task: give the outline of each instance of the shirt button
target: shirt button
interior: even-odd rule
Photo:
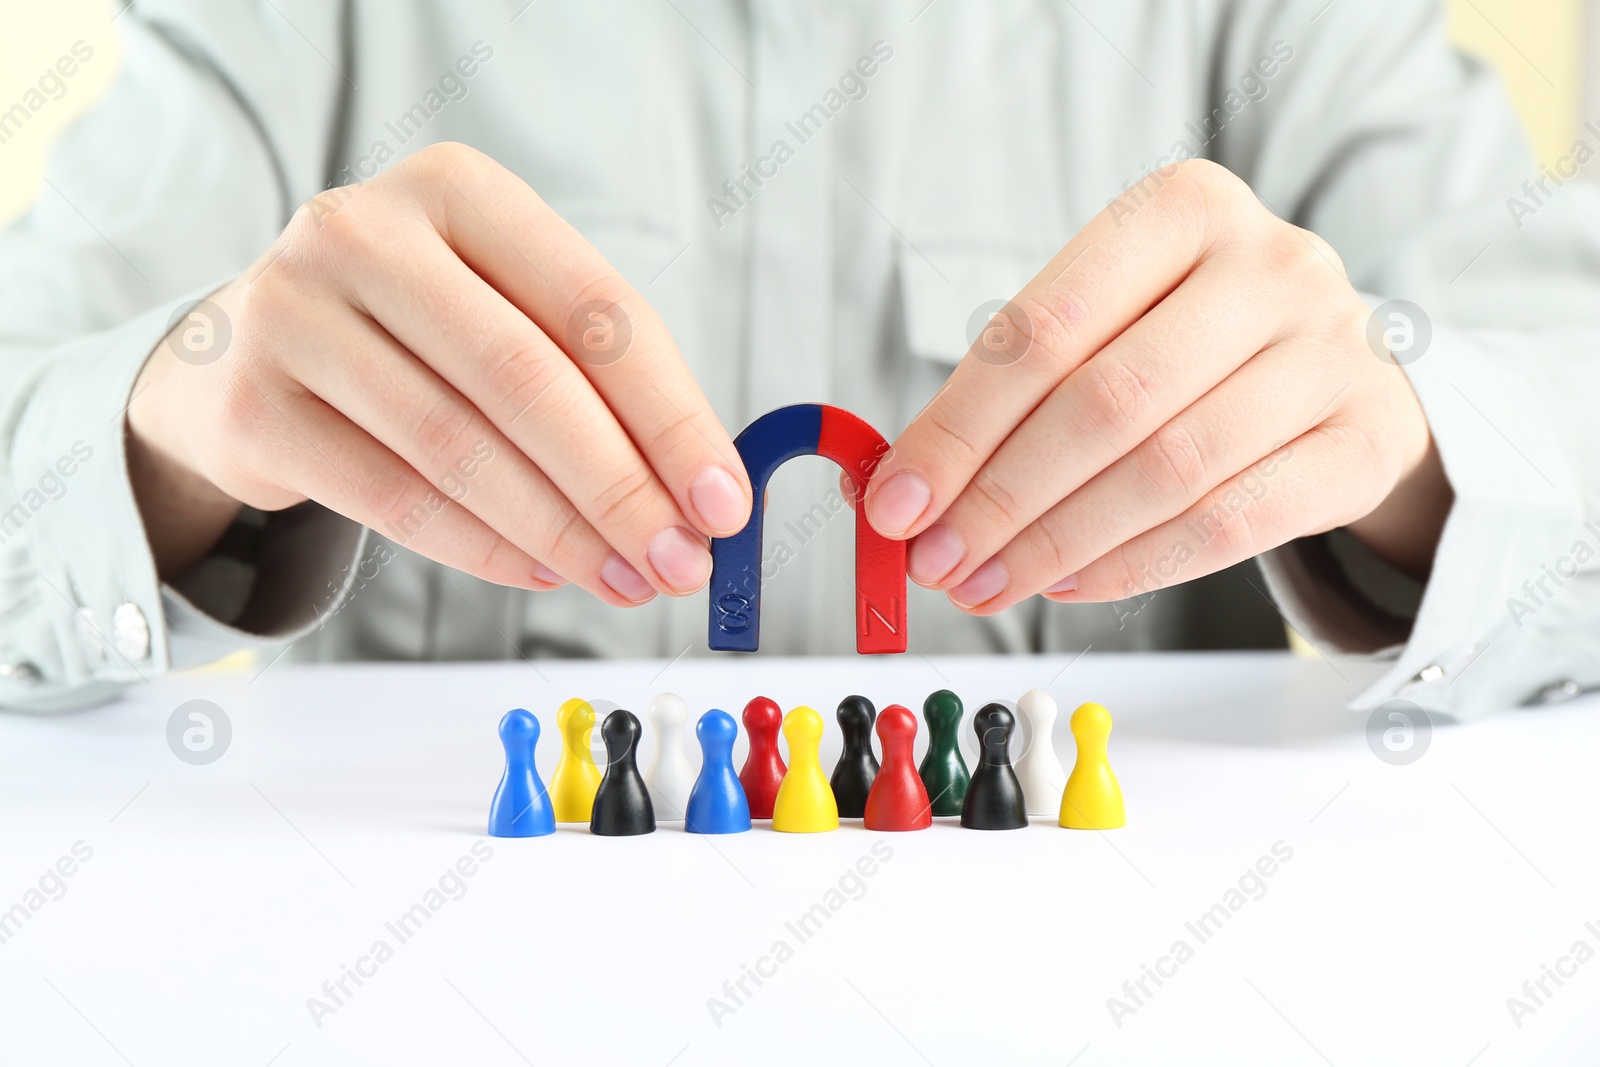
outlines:
[[[41,680],[41,674],[35,665],[26,660],[10,663],[0,663],[0,680],[15,682],[27,686],[37,685]]]
[[[1413,684],[1424,684],[1438,681],[1446,675],[1443,667],[1437,664],[1430,664],[1419,671],[1413,680]]]
[[[115,610],[112,622],[114,644],[120,654],[130,661],[144,660],[148,655],[150,648],[150,629],[144,614],[136,604],[124,603]]]
[[[1565,680],[1545,687],[1535,697],[1535,703],[1548,704],[1560,703],[1575,698],[1584,691],[1575,681]]]

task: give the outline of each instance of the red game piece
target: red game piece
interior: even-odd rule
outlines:
[[[747,798],[752,819],[771,819],[779,786],[788,770],[778,750],[778,739],[783,719],[781,710],[774,700],[758,695],[746,705],[742,717],[749,741],[749,753],[739,776]]]
[[[887,831],[908,831],[926,829],[932,825],[931,804],[913,758],[914,742],[917,728],[916,717],[907,707],[895,704],[884,708],[878,717],[876,727],[883,755],[882,764],[867,799],[864,818],[864,828]]]

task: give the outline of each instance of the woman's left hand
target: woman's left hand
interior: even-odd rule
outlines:
[[[1298,537],[1346,526],[1379,554],[1416,573],[1426,573],[1451,499],[1420,403],[1397,364],[1368,343],[1369,312],[1327,242],[1272,215],[1237,176],[1208,161],[1189,161],[1147,178],[1140,201],[1119,200],[1097,216],[992,320],[941,391],[900,437],[874,474],[865,499],[871,525],[887,536],[911,540],[909,575],[972,614],[990,615],[1039,592],[1061,602],[1118,600],[1212,573]]]

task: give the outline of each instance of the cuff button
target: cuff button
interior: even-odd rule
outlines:
[[[131,662],[146,659],[150,650],[150,629],[144,614],[136,604],[125,603],[116,608],[112,618],[113,640],[119,653]]]
[[[1411,684],[1418,685],[1435,682],[1443,678],[1446,672],[1443,667],[1437,664],[1430,664],[1421,669],[1413,678]]]
[[[33,663],[24,660],[15,662],[0,662],[0,680],[12,682],[31,687],[37,685],[42,679],[41,673]]]

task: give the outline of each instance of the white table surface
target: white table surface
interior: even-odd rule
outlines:
[[[0,947],[0,1063],[113,1065],[498,1064],[1032,1064],[1514,1065],[1600,1061],[1600,960],[1587,962],[1517,1027],[1505,1002],[1582,940],[1600,949],[1600,707],[1588,700],[1435,729],[1427,753],[1409,766],[1387,765],[1367,747],[1364,716],[1342,707],[1361,681],[1323,661],[1279,655],[1090,655],[1081,658],[889,658],[800,661],[763,658],[537,665],[274,667],[262,676],[203,674],[164,679],[111,706],[62,717],[0,717],[0,910],[12,907],[76,844],[91,855]],[[507,708],[526,705],[545,725],[538,761],[547,777],[557,755],[552,712],[569,695],[609,699],[638,712],[662,688],[736,714],[754,693],[817,707],[828,719],[825,766],[839,748],[833,705],[851,691],[917,708],[932,688],[953,687],[973,710],[1038,684],[1063,704],[1053,743],[1071,766],[1067,713],[1084,699],[1103,702],[1117,718],[1110,751],[1126,797],[1130,825],[1109,834],[1061,830],[1046,820],[1011,834],[965,831],[947,822],[921,833],[746,834],[705,840],[668,825],[649,837],[604,840],[572,827],[533,841],[486,839],[484,819],[503,764],[495,724]],[[234,735],[218,762],[192,767],[168,750],[165,723],[178,704],[199,697],[223,707]],[[1293,855],[1203,944],[1187,928],[1279,843]],[[482,841],[493,851],[407,942],[385,929]],[[1182,938],[1194,952],[1119,1027],[1106,1003]],[[394,951],[318,1026],[306,1002],[383,939]],[[714,1021],[707,1003],[784,939],[794,952],[731,1014]],[[819,902],[839,906],[803,944],[785,926]],[[878,841],[893,851],[858,883],[849,874]]]

